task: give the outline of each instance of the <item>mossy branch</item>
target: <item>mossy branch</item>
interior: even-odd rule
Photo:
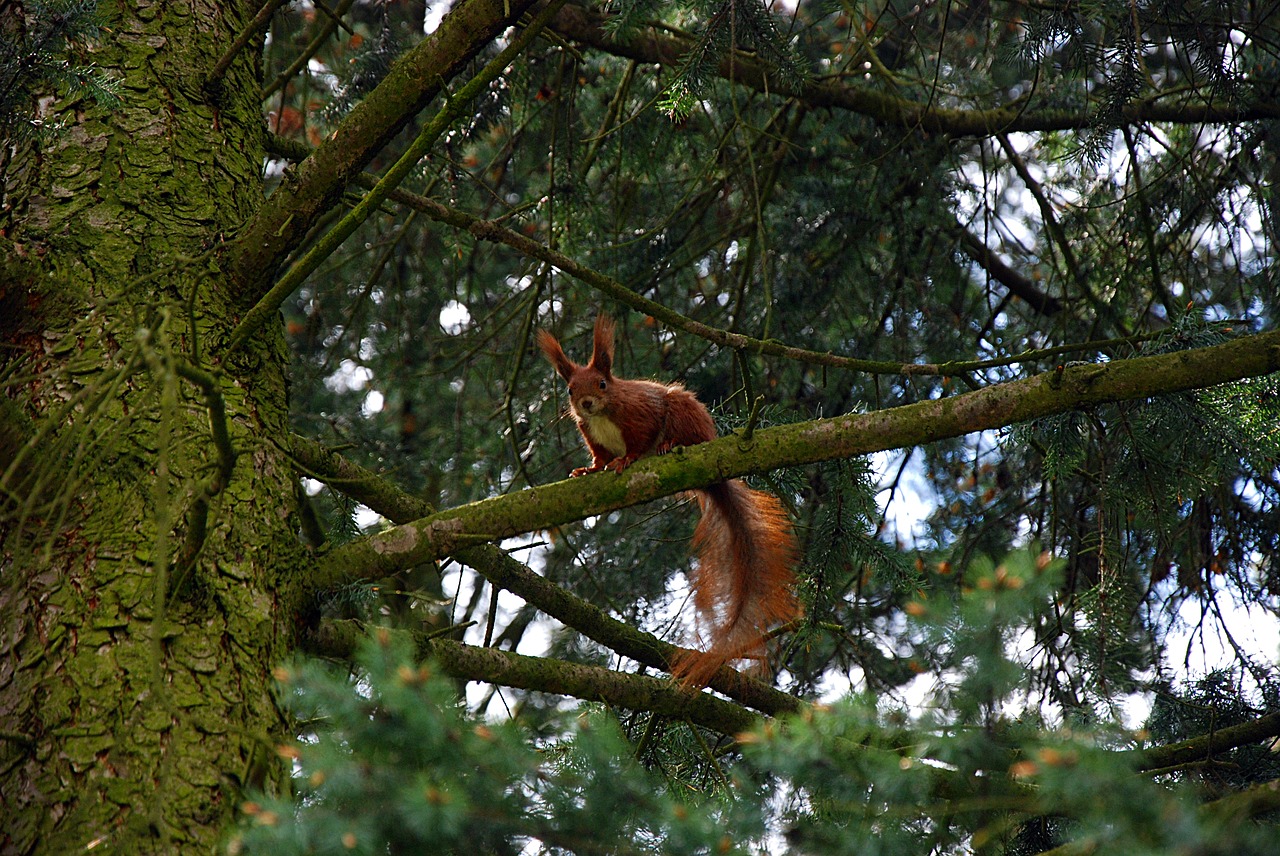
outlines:
[[[335,131],[286,177],[282,185],[267,199],[229,247],[224,265],[232,280],[237,297],[244,305],[256,304],[268,291],[280,262],[299,245],[320,216],[334,204],[354,176],[441,91],[444,85],[464,70],[470,61],[498,35],[535,5],[535,0],[460,0],[443,19],[439,27],[396,62],[384,80],[354,107]]]
[[[1102,404],[1213,386],[1280,370],[1280,330],[1208,347],[1097,364],[1080,364],[959,395],[863,414],[854,414],[756,430],[752,447],[745,450],[736,435],[637,462],[621,474],[600,473],[537,487],[444,510],[339,547],[320,560],[311,584],[321,589],[357,579],[378,579],[415,564],[444,557],[482,537],[495,540],[568,523],[734,477],[780,468],[853,457],[883,450],[909,447]]]
[[[897,96],[872,87],[861,87],[819,78],[791,81],[751,54],[736,52],[720,61],[719,74],[723,79],[762,93],[792,98],[813,109],[843,109],[897,127],[964,137],[985,137],[1002,132],[1080,130],[1096,127],[1095,113],[1082,109],[1029,109],[1025,99],[988,109],[946,108]],[[624,41],[608,35],[608,15],[576,5],[566,6],[554,20],[553,29],[562,37],[620,57],[644,63],[656,63],[675,70],[697,43],[693,38],[660,33],[653,29],[630,33]],[[1240,99],[1238,103],[1187,103],[1159,95],[1127,104],[1117,113],[1116,122],[1126,125],[1159,122],[1195,125],[1244,122],[1280,118],[1280,105],[1271,97]]]
[[[1280,736],[1280,713],[1272,713],[1251,721],[1171,744],[1149,748],[1141,752],[1137,769],[1144,771],[1153,771],[1182,765],[1205,759],[1237,747]]]
[[[688,689],[668,679],[619,672],[599,667],[543,657],[533,657],[491,648],[482,648],[444,639],[433,639],[422,633],[413,633],[419,657],[432,659],[447,673],[459,679],[482,681],[510,687],[573,697],[627,709],[647,711],[684,720],[726,735],[733,736],[753,728],[761,721],[759,716],[737,705],[706,693]],[[313,651],[328,656],[348,657],[354,654],[358,642],[366,632],[363,626],[352,621],[331,621],[323,624],[311,642]]]
[[[565,0],[553,0],[477,74],[451,96],[390,169],[338,223],[321,237],[268,291],[245,316],[229,336],[228,351],[236,350],[269,319],[274,318],[283,301],[375,211],[379,208],[391,190],[398,186],[429,152],[441,135],[455,123],[470,113],[470,103],[503,74],[506,68],[544,28],[556,10],[564,4]]]
[[[648,667],[666,671],[672,659],[683,650],[620,621],[541,576],[497,547],[487,545],[461,550],[453,557],[482,575],[495,586],[511,592],[548,615],[619,654]],[[396,523],[404,523],[430,513],[430,505],[398,489],[394,485],[307,438],[293,436],[290,453],[307,474],[362,503]],[[742,703],[769,715],[797,712],[805,706],[795,698],[725,666],[712,679],[709,686]]]

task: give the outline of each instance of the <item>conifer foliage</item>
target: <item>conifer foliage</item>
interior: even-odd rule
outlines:
[[[0,4],[0,815],[0,853],[461,853],[1274,854],[1280,833],[1280,290],[1277,286],[1280,20],[1271,3],[972,0],[614,0],[434,0],[178,4],[42,0]],[[743,478],[796,533],[797,615],[698,691],[670,678],[697,640],[696,491]],[[535,347],[542,331],[585,360],[599,315],[617,320],[609,376],[681,384],[709,409],[721,438],[571,479],[590,460],[559,379]]]

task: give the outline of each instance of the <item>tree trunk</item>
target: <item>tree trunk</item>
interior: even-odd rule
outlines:
[[[262,125],[258,100],[260,36],[236,56],[220,85],[207,86],[209,73],[257,11],[252,2],[103,5],[104,34],[87,59],[121,80],[122,107],[109,111],[84,98],[57,99],[43,123],[63,127],[0,167],[0,307],[4,342],[0,530],[0,815],[0,852],[71,854],[98,844],[118,853],[212,852],[242,784],[282,784],[288,774],[272,750],[287,730],[272,695],[271,671],[289,649],[300,555],[293,516],[279,498],[292,496],[292,473],[285,455],[263,438],[286,434],[285,347],[276,329],[243,348],[233,376],[205,369],[207,352],[225,339],[243,307],[230,306],[214,253],[261,203]]]

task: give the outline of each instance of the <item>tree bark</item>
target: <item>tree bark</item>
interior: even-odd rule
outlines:
[[[293,572],[301,558],[291,514],[282,512],[279,497],[291,495],[292,469],[282,454],[261,439],[287,431],[283,340],[278,330],[257,340],[240,378],[210,370],[200,347],[231,327],[227,282],[210,263],[210,250],[261,206],[260,35],[231,59],[216,99],[204,86],[209,72],[258,11],[255,2],[194,3],[102,5],[108,34],[93,49],[92,62],[121,81],[122,108],[110,112],[85,99],[54,100],[44,121],[64,126],[1,175],[11,207],[0,213],[0,273],[25,314],[0,321],[8,406],[1,416],[15,453],[5,460],[0,516],[0,708],[0,852],[66,854],[99,846],[117,853],[213,852],[243,784],[284,786],[289,771],[274,759],[273,746],[289,732],[273,696],[271,672],[292,644]]]
[[[1084,109],[1029,109],[1023,100],[985,109],[948,108],[887,94],[872,87],[814,78],[794,85],[751,53],[741,52],[720,62],[719,76],[750,89],[796,99],[811,108],[845,110],[869,117],[884,125],[958,136],[985,136],[1002,133],[1085,129],[1096,120],[1092,112]],[[618,39],[608,32],[609,15],[578,5],[570,5],[561,10],[551,27],[566,39],[617,56],[676,69],[695,45],[692,39],[645,28]],[[1199,124],[1228,123],[1275,119],[1280,113],[1276,103],[1264,94],[1256,99],[1242,99],[1244,106],[1223,101],[1187,104],[1183,98],[1174,103],[1154,97],[1128,105],[1121,111],[1120,124],[1159,122]]]
[[[287,457],[287,352],[279,325],[266,324],[224,363],[221,350],[244,313],[271,285],[273,272],[357,172],[534,0],[461,0],[434,36],[414,47],[271,198],[263,200],[264,130],[260,104],[263,3],[252,0],[223,4],[193,0],[187,4],[102,6],[104,37],[87,60],[119,80],[123,106],[110,111],[85,98],[49,98],[40,119],[58,132],[0,163],[0,376],[7,379],[0,415],[0,498],[0,801],[5,817],[0,852],[61,854],[100,845],[125,853],[211,851],[244,785],[279,787],[289,774],[272,749],[290,728],[274,702],[271,670],[293,650],[305,555],[296,535],[292,463]]]
[[[1280,371],[1280,330],[1241,337],[1213,346],[1102,363],[1083,363],[957,395],[861,414],[852,414],[760,429],[748,438],[734,435],[638,461],[621,473],[600,473],[517,491],[444,510],[337,547],[319,561],[310,583],[322,589],[358,579],[378,579],[417,563],[437,559],[472,545],[566,523],[735,477],[786,467],[859,456],[883,450],[915,446],[1103,404],[1205,388]]]

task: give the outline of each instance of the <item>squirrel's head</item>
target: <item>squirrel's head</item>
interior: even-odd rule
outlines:
[[[569,359],[556,338],[545,330],[539,330],[536,336],[536,343],[560,376],[567,382],[573,409],[581,418],[598,414],[607,406],[609,388],[613,381],[611,372],[614,349],[614,321],[602,313],[595,321],[592,358],[586,365],[579,365]]]

